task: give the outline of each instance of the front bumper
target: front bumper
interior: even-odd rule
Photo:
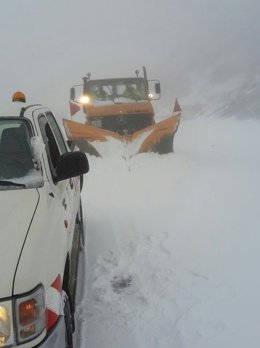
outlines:
[[[52,330],[40,344],[34,347],[35,348],[65,348],[66,344],[65,340],[66,330],[64,318],[63,316],[60,316],[57,323]]]

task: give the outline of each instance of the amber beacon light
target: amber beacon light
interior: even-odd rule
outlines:
[[[12,97],[12,101],[15,102],[24,102],[24,103],[26,102],[26,98],[24,93],[22,92],[18,91],[14,93]]]

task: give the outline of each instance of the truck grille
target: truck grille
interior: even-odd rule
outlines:
[[[106,130],[113,131],[121,135],[130,135],[139,130],[146,128],[154,123],[154,118],[152,115],[142,114],[129,114],[125,115],[114,115],[110,116],[100,117],[93,119],[92,123],[93,127],[98,125],[100,129],[101,128]]]

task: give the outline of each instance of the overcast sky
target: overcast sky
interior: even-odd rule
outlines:
[[[136,69],[146,65],[149,77],[160,79],[165,102],[172,103],[175,96],[181,98],[190,93],[198,80],[206,81],[210,84],[220,84],[241,74],[252,75],[259,73],[260,51],[260,0],[129,0],[98,0],[94,1],[80,0],[1,0],[0,25],[1,65],[0,104],[6,102],[15,90],[25,91],[29,102],[47,104],[60,114],[69,115],[68,103],[70,86],[81,82],[81,78],[89,72],[95,77],[131,76]]]

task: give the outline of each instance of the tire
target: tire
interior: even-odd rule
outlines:
[[[66,294],[66,302],[64,306],[65,321],[67,329],[68,342],[67,347],[71,348],[72,342],[70,338],[75,330],[75,311],[76,303],[75,305],[78,272],[79,256],[81,250],[82,250],[84,243],[83,217],[82,212],[82,206],[80,201],[80,207],[77,216],[75,226],[73,245],[72,250],[72,254],[67,257],[64,274],[63,284],[63,288]]]
[[[84,247],[85,243],[84,226],[83,217],[82,203],[80,200],[80,207],[77,218],[77,222],[79,226],[80,232],[80,245],[81,249]]]
[[[82,206],[80,200],[80,207],[78,212],[75,226],[73,246],[73,252],[69,260],[69,269],[67,281],[65,288],[67,287],[66,293],[68,294],[70,305],[72,324],[72,332],[76,331],[75,330],[75,317],[74,319],[75,314],[76,304],[75,305],[76,298],[76,294],[78,275],[79,255],[81,251],[84,247],[84,236],[83,221]]]
[[[71,311],[69,298],[67,297],[64,304],[64,317],[66,333],[65,338],[66,345],[65,348],[73,348],[73,328]]]
[[[81,176],[80,174],[80,193],[82,191],[84,179],[83,173]]]
[[[74,333],[75,329],[75,322],[74,318],[75,306],[75,299],[73,300],[71,292],[70,283],[70,264],[69,257],[67,257],[64,275],[63,284],[63,291],[65,292],[66,296],[66,300],[69,304],[70,314],[71,319],[71,323],[72,333]]]

